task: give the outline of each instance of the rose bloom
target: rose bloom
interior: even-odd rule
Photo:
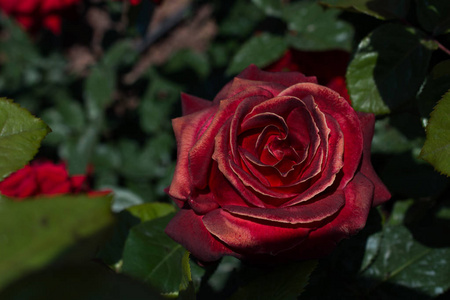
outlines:
[[[190,95],[182,95],[183,116],[172,121],[178,148],[178,159],[173,180],[167,192],[180,208],[166,228],[166,233],[201,261],[214,261],[225,255],[257,262],[277,262],[289,260],[317,258],[328,254],[340,240],[355,234],[365,226],[369,210],[390,198],[389,192],[375,173],[370,160],[370,150],[375,118],[373,114],[355,112],[348,102],[335,91],[318,84],[315,77],[307,77],[297,72],[265,72],[252,65],[246,69],[220,91],[212,102]]]
[[[318,52],[289,49],[284,54],[279,60],[265,68],[266,71],[297,71],[307,75],[314,75],[317,79],[318,83],[326,86],[338,92],[341,96],[350,101],[350,97],[346,88],[345,77],[346,71],[350,56],[348,52],[340,50],[333,50]]]
[[[38,161],[27,165],[21,169],[13,173],[0,182],[0,193],[6,196],[15,198],[19,202],[23,198],[40,196],[41,195],[55,195],[68,194],[87,193],[94,196],[99,195],[104,195],[110,193],[110,191],[92,191],[89,187],[86,175],[76,175],[70,176],[67,171],[65,163],[55,163],[48,161]]]
[[[59,35],[61,32],[62,17],[67,14],[73,13],[76,9],[76,7],[82,0],[0,0],[0,8],[5,14],[14,18],[28,31],[33,33],[44,27],[52,31],[55,35]]]

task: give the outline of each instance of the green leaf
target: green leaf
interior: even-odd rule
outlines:
[[[393,284],[414,290],[420,293],[433,297],[442,293],[450,287],[450,253],[450,248],[430,248],[416,241],[406,227],[402,226],[386,226],[384,230],[384,236],[379,255],[371,266],[362,273],[363,276],[378,281],[377,285],[372,288],[376,288],[377,292],[381,290],[385,294],[384,290],[390,288],[389,284]],[[374,290],[370,293],[374,294]]]
[[[426,129],[427,137],[421,152],[420,157],[430,163],[440,172],[449,176],[450,174],[450,120],[448,116],[450,115],[450,90],[442,98],[437,105],[432,113]]]
[[[164,66],[165,71],[170,73],[183,72],[188,72],[190,77],[195,74],[201,79],[205,79],[209,75],[210,71],[210,67],[208,59],[205,54],[195,52],[186,48],[175,53],[170,59]]]
[[[169,81],[159,76],[153,72],[149,76],[150,83],[141,101],[138,109],[140,125],[143,131],[150,134],[155,134],[163,132],[161,131],[170,132],[171,129],[169,119],[175,102],[179,100],[180,91],[180,87]]]
[[[264,11],[266,15],[270,16],[279,17],[282,15],[283,2],[280,0],[252,0],[252,3]]]
[[[140,197],[131,191],[127,189],[117,187],[105,186],[101,188],[104,189],[110,189],[114,191],[113,194],[113,202],[111,208],[113,212],[119,212],[130,207],[136,206],[140,205],[144,203],[144,200]]]
[[[416,94],[425,77],[432,50],[422,42],[421,34],[407,27],[396,24],[386,24],[379,27],[368,36],[362,40],[355,55],[348,68],[347,75],[348,88],[353,106],[356,110],[378,114],[386,114],[412,100]]]
[[[102,65],[97,65],[92,69],[90,74],[85,81],[84,94],[88,118],[90,121],[97,122],[102,118],[104,109],[113,101],[112,96],[114,91],[116,78],[115,72],[110,68],[106,67]]]
[[[450,32],[450,2],[446,0],[416,0],[417,10],[416,8],[417,16],[418,20],[422,28],[430,32],[435,36],[443,34]]]
[[[397,19],[401,19],[405,18],[408,12],[410,4],[410,0],[398,0],[394,1],[390,0],[319,0],[320,3],[330,6],[335,7],[351,9],[364,13],[377,18],[384,19],[384,18],[391,19],[395,18]]]
[[[144,281],[163,293],[178,293],[183,276],[182,261],[186,250],[180,245],[167,236],[164,231],[165,227],[173,216],[172,214],[166,216],[148,221],[136,226],[132,229],[126,242],[123,254],[123,272]]]
[[[395,154],[412,151],[418,152],[422,148],[425,137],[425,132],[421,125],[420,119],[416,116],[408,113],[404,113],[390,116],[380,120],[377,120],[375,124],[375,131],[372,142],[372,147],[371,149],[372,153]]]
[[[70,139],[67,143],[63,145],[64,147],[63,153],[60,155],[67,160],[68,164],[69,174],[82,174],[86,173],[87,167],[95,150],[95,147],[98,141],[99,137],[99,130],[94,124],[90,124],[80,136]]]
[[[73,246],[78,242],[104,230],[112,224],[114,219],[110,211],[110,205],[111,197],[61,196],[47,198],[38,198],[21,202],[15,202],[3,198],[0,203],[0,257],[0,287],[4,286],[13,280],[29,272],[48,264],[66,252],[69,247]],[[93,251],[98,247],[98,244]]]
[[[433,110],[434,107],[441,98],[450,88],[450,60],[445,60],[435,65],[430,73],[427,77],[418,94],[417,98],[419,110],[423,118],[429,118],[430,114]]]
[[[342,21],[337,18],[340,13],[338,9],[330,9],[324,10],[321,6],[314,2],[300,2],[284,7],[282,17],[287,23],[288,27],[291,32],[287,35],[287,39],[290,45],[299,50],[316,51],[320,51],[332,49],[338,49],[351,50],[351,45],[353,37],[353,29],[351,25],[346,22]]]
[[[156,202],[154,203],[148,203],[132,206],[127,209],[130,213],[141,220],[141,222],[144,222],[167,215],[175,212],[175,208],[172,204]]]
[[[313,260],[296,262],[271,268],[258,269],[252,280],[247,284],[239,289],[230,299],[234,300],[241,299],[262,299],[275,300],[296,299],[297,296],[300,295],[304,288],[308,283],[309,277],[317,265],[317,261]]]
[[[282,38],[268,33],[263,33],[249,39],[238,51],[233,58],[226,72],[229,75],[238,73],[251,64],[254,64],[259,67],[264,67],[275,61],[277,59],[285,52],[288,46],[286,41]]]
[[[220,24],[219,33],[227,37],[241,38],[245,38],[252,34],[255,28],[265,17],[264,13],[260,9],[255,9],[255,5],[246,0],[236,0],[238,1],[233,1],[233,5],[230,10],[230,12]],[[231,4],[227,1],[226,6],[228,6]]]
[[[38,150],[42,139],[50,132],[50,128],[41,120],[34,117],[27,111],[11,101],[0,97],[0,180],[12,172],[21,168],[34,157]]]

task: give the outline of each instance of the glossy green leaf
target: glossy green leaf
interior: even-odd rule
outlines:
[[[72,246],[78,242],[104,230],[112,224],[114,219],[110,211],[111,197],[61,196],[47,198],[40,198],[19,202],[14,202],[3,198],[0,203],[0,286],[3,286],[22,275],[48,264],[60,256]]]
[[[349,91],[353,106],[356,110],[378,114],[384,114],[388,113],[409,101],[413,100],[426,75],[431,52],[429,45],[423,43],[421,34],[401,25],[395,24],[386,24],[379,27],[368,36],[362,40],[355,55],[348,68],[346,77]]]
[[[104,189],[109,189],[113,190],[113,202],[111,208],[113,212],[119,212],[130,207],[142,205],[145,202],[142,198],[131,191],[130,190],[114,186],[105,186],[101,188]],[[136,217],[140,217],[137,214]]]
[[[416,241],[406,227],[400,226],[387,226],[384,231],[384,236],[379,255],[372,265],[361,274],[366,278],[376,280],[377,284],[372,289],[386,293],[385,289],[389,289],[394,284],[401,287],[412,289],[429,297],[433,297],[441,294],[450,287],[450,253],[450,248],[430,248]],[[376,293],[372,290],[372,294]]]
[[[167,236],[164,231],[165,227],[173,216],[172,214],[166,216],[148,221],[136,226],[132,229],[126,242],[123,254],[123,272],[139,279],[151,285],[163,293],[178,293],[183,276],[183,272],[182,261],[186,250],[180,245]]]
[[[233,58],[226,72],[226,73],[230,75],[238,73],[251,64],[254,64],[259,67],[265,67],[280,57],[288,47],[287,43],[283,38],[267,33],[263,33],[249,39],[247,42],[245,42]]]
[[[230,299],[236,300],[239,299],[260,299],[275,300],[296,299],[297,296],[300,295],[304,288],[308,283],[309,277],[317,265],[317,261],[313,260],[306,261],[298,262],[278,266],[273,268],[267,268],[263,270],[259,270],[258,274],[247,284],[239,289]]]
[[[444,0],[415,0],[417,7],[416,11],[418,20],[422,28],[430,32],[434,35],[438,35],[448,33],[450,32],[450,1]]]
[[[279,0],[252,0],[253,3],[265,12],[265,14],[269,16],[280,17],[282,13],[282,9],[284,4],[283,1]]]
[[[448,90],[450,90],[450,60],[445,60],[435,65],[430,73],[427,77],[419,92],[417,96],[418,105],[420,113],[423,118],[429,118],[430,114],[433,110],[437,103]]]
[[[324,10],[321,6],[314,2],[300,2],[284,7],[282,17],[286,22],[290,31],[287,37],[288,42],[291,46],[297,49],[311,51],[320,51],[332,49],[339,49],[350,50],[353,36],[353,29],[350,24],[337,18],[340,13],[338,9],[328,9]]]
[[[450,121],[449,117],[450,113],[450,92],[447,92],[439,102],[432,113],[426,129],[427,137],[421,152],[420,157],[433,165],[436,170],[448,176],[450,175]]]
[[[133,215],[141,220],[141,222],[144,222],[167,215],[175,212],[175,208],[173,205],[166,203],[156,202],[154,203],[146,203],[129,207],[127,210]]]
[[[12,172],[21,168],[34,157],[38,150],[42,140],[50,130],[48,126],[41,120],[33,116],[26,110],[11,101],[4,98],[0,98],[0,124],[1,128],[0,133],[0,180]]]
[[[410,0],[398,0],[394,1],[390,0],[319,0],[320,3],[330,6],[335,7],[351,9],[367,14],[374,17],[382,19],[403,18],[407,15],[410,4]]]

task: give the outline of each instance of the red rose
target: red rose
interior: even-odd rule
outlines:
[[[256,261],[262,261],[316,258],[328,254],[340,240],[356,233],[364,227],[370,208],[389,199],[390,194],[375,173],[370,161],[370,151],[375,115],[355,112],[346,100],[329,88],[317,84],[316,79],[296,72],[265,72],[252,65],[224,87],[212,102],[188,95],[182,95],[183,116],[172,121],[178,147],[178,160],[173,180],[167,191],[181,209],[166,227],[167,234],[188,249],[194,256],[203,261],[214,261],[225,255]]]
[[[307,75],[313,75],[317,78],[318,83],[326,86],[338,92],[343,97],[348,100],[350,100],[346,87],[345,80],[346,71],[349,60],[349,53],[341,50],[335,50],[319,52],[311,52],[295,50],[290,49],[276,62],[265,68],[265,70],[274,72],[279,71],[297,71]]]
[[[61,21],[62,15],[73,12],[76,6],[82,0],[0,0],[0,9],[8,15],[14,17],[28,32],[34,32],[43,27],[47,28],[57,35],[61,33]]]
[[[69,176],[65,164],[63,163],[54,164],[53,162],[45,161],[32,163],[13,173],[2,181],[0,183],[0,193],[9,197],[20,198],[32,197],[42,195],[53,195],[75,193],[94,193],[96,196],[98,192],[91,192],[88,185],[86,175],[77,175]],[[109,193],[109,191],[101,192],[101,194]]]

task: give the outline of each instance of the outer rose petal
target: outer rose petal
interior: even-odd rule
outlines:
[[[282,224],[285,226],[277,226],[281,224],[265,222],[261,220],[237,217],[221,209],[217,209],[206,214],[203,218],[203,222],[207,230],[230,247],[240,253],[268,253],[275,255],[284,250],[291,248],[300,243],[305,239],[313,228],[303,227],[292,225]]]
[[[374,133],[374,129],[375,117],[373,114],[358,112],[358,117],[359,117],[363,134],[364,143],[362,160],[360,168],[361,173],[365,175],[368,179],[372,181],[375,187],[374,193],[374,197],[373,206],[376,206],[390,199],[391,195],[387,188],[382,182],[378,176],[373,168],[370,158],[372,138]]]
[[[165,230],[168,235],[177,242],[185,246],[196,257],[203,261],[213,261],[218,259],[225,255],[233,255],[239,257],[238,255],[226,247],[212,236],[206,229],[202,221],[202,216],[197,215],[191,210],[181,209],[169,223]]]
[[[213,105],[212,101],[205,100],[201,98],[184,93],[181,94],[182,108],[182,114],[183,116],[196,112],[200,111],[209,107]]]
[[[235,77],[238,79],[245,79],[251,82],[264,82],[264,84],[258,84],[258,86],[268,86],[276,84],[280,85],[286,88],[294,84],[301,82],[306,82],[317,83],[316,77],[307,77],[301,73],[295,72],[291,72],[277,73],[261,71],[259,68],[252,64],[241,72],[240,74]],[[217,102],[221,100],[229,97],[229,95],[234,95],[237,88],[236,86],[235,79],[224,86],[214,99],[214,102]]]
[[[371,181],[359,172],[349,183],[344,191],[345,193],[345,205],[335,218],[325,225],[311,232],[307,240],[298,247],[282,253],[282,260],[291,259],[309,259],[322,257],[329,254],[335,247],[338,242],[355,234],[364,228],[370,210],[372,206],[372,202],[374,187]]]

